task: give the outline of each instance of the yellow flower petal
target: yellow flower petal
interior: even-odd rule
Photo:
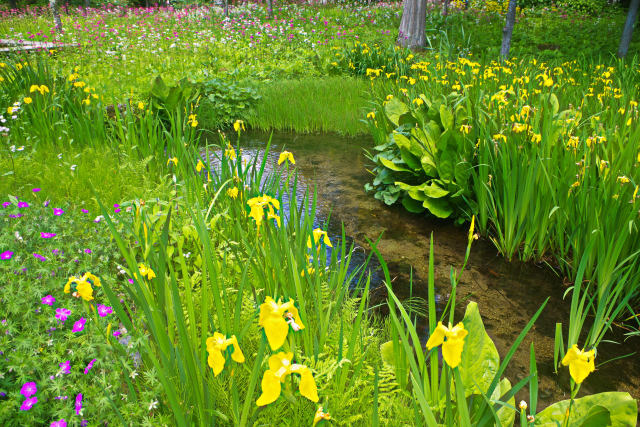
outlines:
[[[217,376],[223,369],[226,361],[220,350],[214,349],[216,350],[209,351],[208,364],[214,370],[214,375]]]
[[[288,332],[289,326],[285,320],[281,317],[269,316],[264,322],[261,326],[264,328],[267,339],[272,350],[276,350],[280,348],[284,343],[286,339]]]
[[[429,338],[426,344],[428,351],[435,347],[441,345],[444,341],[446,329],[443,325],[442,322],[438,322],[438,324],[436,328]]]
[[[271,370],[267,370],[264,374],[261,384],[262,392],[261,396],[257,399],[256,404],[258,406],[264,406],[269,404],[275,401],[280,396],[281,390],[281,386],[280,381]]]
[[[291,369],[292,372],[299,373],[301,377],[299,388],[301,395],[305,397],[314,402],[318,402],[319,400],[316,383],[311,372],[307,366],[294,364]]]
[[[588,375],[595,370],[595,366],[594,362],[595,356],[595,350],[586,351],[579,350],[575,343],[567,352],[562,361],[562,365],[569,366],[570,374],[573,379],[577,384],[581,384]]]
[[[461,356],[463,349],[464,343],[464,339],[453,339],[449,338],[442,346],[443,357],[446,363],[452,368],[456,368],[461,362]]]

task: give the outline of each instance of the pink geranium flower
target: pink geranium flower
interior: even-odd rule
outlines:
[[[65,322],[68,317],[71,313],[71,310],[64,308],[58,308],[57,310],[56,308],[56,313],[55,317],[63,323]]]
[[[68,360],[59,364],[59,368],[60,367],[63,374],[69,374],[70,372],[70,361]]]
[[[86,319],[82,317],[79,320],[74,323],[72,330],[74,333],[80,332],[84,329],[86,321]]]
[[[28,382],[24,384],[23,385],[20,392],[25,398],[28,398],[37,393],[37,386],[35,382]]]
[[[54,215],[57,216],[61,216],[64,212],[64,210],[60,208],[54,208],[53,211]]]
[[[26,202],[18,202],[18,208],[28,208],[29,206],[30,205]]]
[[[36,396],[34,396],[28,398],[24,400],[20,408],[20,410],[25,411],[29,411],[38,400]]]
[[[56,233],[41,232],[41,238],[46,238],[44,239],[52,238],[56,236]]]
[[[97,310],[100,317],[105,317],[108,315],[113,313],[113,311],[112,307],[100,304],[97,306]]]
[[[54,297],[51,295],[47,295],[41,299],[42,303],[43,304],[52,306],[55,302],[55,297]]]
[[[14,253],[15,252],[9,251],[5,251],[1,253],[0,254],[0,259],[3,260],[9,260],[13,257]]]
[[[51,422],[50,427],[67,427],[67,422],[63,419],[58,420],[60,421],[55,421]]]
[[[94,363],[98,360],[94,358],[88,363],[84,371],[85,376],[92,368],[94,364]]]

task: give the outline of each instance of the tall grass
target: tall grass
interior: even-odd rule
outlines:
[[[369,98],[370,83],[366,80],[355,78],[333,77],[323,77],[321,78],[305,78],[298,80],[290,80],[274,81],[260,85],[258,90],[262,98],[248,118],[248,123],[253,127],[265,130],[283,130],[301,133],[324,132],[334,132],[352,137],[366,132],[366,126],[361,122],[362,112],[366,106]]]

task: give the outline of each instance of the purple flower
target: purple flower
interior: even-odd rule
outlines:
[[[56,308],[56,313],[55,317],[63,323],[65,322],[68,317],[71,313],[71,310],[64,308],[58,308],[57,310]]]
[[[88,363],[84,371],[85,376],[92,368],[94,364],[94,363],[98,360],[94,358]]]
[[[81,212],[87,214],[85,213],[89,213],[89,211],[85,209],[81,209]]]
[[[5,251],[1,253],[0,254],[0,260],[9,260],[13,257],[14,253],[15,252],[9,251]]]
[[[43,204],[44,207],[48,207],[48,206],[50,203],[49,199],[48,201],[47,199]]]
[[[80,415],[80,413],[82,409],[82,397],[83,399],[82,393],[78,393],[78,394],[76,397],[75,403],[75,407],[76,415]]]
[[[20,410],[24,411],[28,411],[32,408],[34,404],[38,402],[37,396],[33,396],[28,398],[24,400],[20,408]]]
[[[113,313],[113,311],[112,307],[100,304],[97,306],[97,310],[100,317],[105,317],[108,315]]]
[[[23,385],[20,392],[25,398],[29,398],[37,392],[37,386],[35,382],[28,382],[24,384]]]
[[[56,233],[41,232],[41,238],[48,239],[48,238],[52,238],[56,236]]]
[[[53,210],[53,214],[56,216],[61,216],[64,212],[64,210],[60,208],[54,208]]]
[[[51,422],[50,427],[67,427],[67,422],[63,419],[58,420],[60,421],[55,421]]]
[[[4,202],[2,205],[3,208],[9,208],[7,207],[11,206],[12,203],[10,202]]]
[[[42,304],[48,305],[52,306],[55,302],[56,300],[54,299],[56,298],[51,295],[48,295],[42,298],[41,297]]]
[[[39,192],[40,191],[42,190],[39,188],[34,188],[31,190],[35,193]]]
[[[24,216],[24,215],[20,213],[18,214],[10,214],[9,217],[12,218],[19,218]]]
[[[119,337],[117,336],[121,335],[122,332],[119,330],[115,330],[117,331],[114,331],[112,335],[115,337]]]
[[[52,252],[53,255],[58,255],[60,252],[60,250],[58,249],[53,249]]]
[[[92,253],[91,249],[87,249],[89,248],[85,249],[84,251],[86,254],[90,254]]]
[[[59,364],[59,368],[60,367],[63,374],[69,374],[70,372],[70,361],[68,360]]]
[[[88,425],[88,421],[86,420],[82,420],[80,425],[82,426],[80,427],[86,427]]]
[[[37,259],[41,261],[46,261],[46,258],[43,256],[39,254],[35,253],[33,253],[33,256]]]
[[[75,332],[80,332],[85,328],[86,319],[82,317],[79,320],[74,323],[72,330],[72,332],[77,333]]]
[[[30,205],[26,202],[18,202],[18,208],[28,208],[29,206]]]

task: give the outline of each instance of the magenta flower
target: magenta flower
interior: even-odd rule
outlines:
[[[80,332],[85,328],[86,319],[82,317],[79,320],[74,323],[72,330],[72,332],[77,333],[75,332]]]
[[[63,419],[58,420],[60,421],[55,421],[51,422],[50,427],[67,427],[67,422]]]
[[[12,218],[19,218],[25,216],[21,213],[17,213],[19,214],[10,214],[9,217]]]
[[[63,374],[69,374],[70,372],[70,361],[68,360],[59,364],[59,368],[60,367]]]
[[[0,254],[0,259],[3,260],[9,260],[13,257],[14,253],[15,252],[9,251],[5,251],[1,253]]]
[[[90,254],[92,253],[91,249],[87,249],[89,248],[85,249],[84,251],[86,254]]]
[[[30,205],[26,202],[18,202],[18,208],[28,208],[29,206]]]
[[[48,305],[52,306],[55,302],[56,300],[54,299],[56,298],[51,295],[48,295],[42,298],[41,297],[42,304]]]
[[[81,212],[87,214],[85,213],[89,213],[89,211],[85,209],[81,209]]]
[[[4,202],[2,205],[3,208],[9,208],[7,207],[11,206],[12,203],[10,202]]]
[[[37,386],[35,382],[28,382],[24,384],[23,385],[20,392],[25,398],[28,398],[37,393]]]
[[[39,254],[35,253],[33,253],[33,256],[37,259],[41,261],[46,261],[46,258],[43,256]]]
[[[44,207],[48,207],[48,206],[50,203],[49,199],[48,201],[47,199],[43,204]]]
[[[20,408],[20,410],[25,411],[29,411],[38,400],[36,396],[34,396],[28,398],[24,400]]]
[[[35,193],[39,192],[40,191],[42,190],[39,188],[34,188],[31,190]]]
[[[76,395],[75,408],[76,414],[79,415],[82,409],[82,397],[83,399],[82,393],[78,393],[77,397]]]
[[[52,238],[56,236],[56,233],[41,232],[41,238],[48,239],[48,238]]]
[[[85,376],[92,368],[94,364],[94,363],[98,360],[94,358],[88,363],[84,371]]]
[[[113,313],[113,311],[112,307],[100,304],[97,306],[97,310],[100,317],[105,317],[108,315]]]
[[[60,208],[54,208],[53,210],[53,214],[56,216],[61,216],[64,212],[64,210]]]
[[[117,336],[121,335],[122,332],[119,330],[114,331],[112,334],[114,337],[119,337]]]
[[[68,317],[71,313],[71,310],[64,308],[58,308],[57,310],[56,308],[56,313],[55,318],[59,320],[63,323],[65,322]]]

